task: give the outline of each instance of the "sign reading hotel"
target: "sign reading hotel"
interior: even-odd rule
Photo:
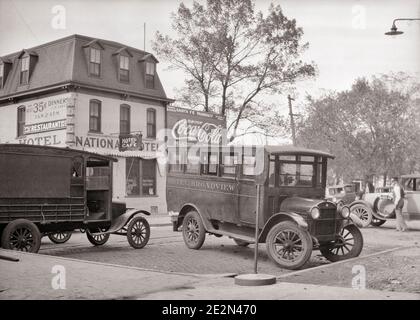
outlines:
[[[226,140],[226,120],[223,116],[213,113],[193,110],[169,106],[167,108],[167,118],[168,128],[170,128],[172,133],[172,137],[170,137],[176,141],[185,141],[190,143],[209,144],[220,144]]]
[[[24,137],[17,139],[18,143],[25,144],[44,145],[65,146],[66,142],[67,116],[67,107],[72,94],[66,93],[67,94],[57,95],[18,104],[17,107],[25,107],[25,124],[23,129]]]

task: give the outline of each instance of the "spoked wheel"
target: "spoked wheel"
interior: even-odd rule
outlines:
[[[364,228],[370,225],[373,216],[372,214],[372,210],[366,206],[362,204],[357,204],[351,207],[351,213],[355,214],[361,221],[362,227]]]
[[[193,249],[200,249],[204,242],[205,238],[205,229],[203,224],[201,218],[198,213],[194,211],[190,211],[185,217],[183,221],[183,225],[182,229],[183,237],[184,241],[188,248]]]
[[[102,245],[106,243],[108,240],[110,236],[110,234],[96,234],[94,233],[104,232],[108,229],[105,228],[96,228],[92,229],[87,229],[86,234],[88,239],[90,243],[96,246]]]
[[[61,244],[66,242],[71,238],[72,232],[70,231],[68,232],[61,232],[50,234],[49,233],[48,237],[53,243],[57,244]]]
[[[371,223],[372,226],[378,227],[382,225],[387,221],[385,220],[384,220],[373,217]]]
[[[311,236],[307,231],[302,229],[294,223],[289,221],[285,221],[274,226],[269,232],[266,239],[266,245],[268,253],[271,259],[282,268],[295,269],[302,267],[310,258],[313,246]]]
[[[243,247],[247,247],[250,243],[246,241],[234,238],[235,239],[233,239],[235,243],[239,246]]]
[[[150,236],[150,227],[148,222],[144,217],[137,216],[132,219],[129,223],[127,229],[127,239],[129,243],[133,248],[138,249],[142,248],[148,243]]]
[[[332,243],[320,246],[320,251],[324,257],[330,261],[334,262],[356,257],[361,253],[363,246],[363,238],[362,234],[358,228],[354,225],[346,225],[341,231],[335,243]]]
[[[3,231],[1,242],[3,248],[8,249],[35,253],[39,250],[41,243],[41,234],[37,226],[33,223],[25,219],[18,219],[11,222],[7,225]]]

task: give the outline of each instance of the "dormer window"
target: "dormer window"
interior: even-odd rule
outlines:
[[[153,89],[154,89],[155,85],[155,63],[151,62],[146,62],[146,69],[145,82],[146,88]]]
[[[26,56],[21,59],[21,65],[20,80],[20,84],[23,85],[24,85],[28,84],[29,80],[29,63],[30,57],[28,56]]]
[[[2,89],[4,84],[3,85],[4,79],[4,65],[2,62],[0,65],[0,89]]]
[[[119,80],[123,82],[129,82],[129,57],[122,55],[120,55],[119,68]]]
[[[89,73],[90,75],[98,77],[100,76],[101,52],[100,50],[94,48],[90,48]]]

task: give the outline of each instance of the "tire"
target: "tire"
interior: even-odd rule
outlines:
[[[48,235],[49,240],[56,244],[62,244],[66,242],[71,238],[72,234],[72,232],[70,231],[68,232],[60,232],[49,234]]]
[[[362,204],[355,204],[350,208],[351,212],[352,213],[356,215],[360,220],[361,224],[363,228],[368,227],[371,223],[373,215],[372,213],[372,209]]]
[[[89,242],[95,246],[99,246],[104,244],[109,240],[110,234],[93,235],[92,233],[102,232],[106,231],[105,229],[101,228],[97,228],[93,230],[88,229],[86,230],[86,234],[89,241]]]
[[[148,221],[144,217],[139,216],[132,218],[127,227],[127,239],[129,243],[132,247],[136,249],[140,249],[144,247],[148,243],[150,236],[150,227]]]
[[[385,223],[386,221],[387,220],[378,219],[374,217],[373,216],[371,223],[372,226],[379,227]]]
[[[191,211],[184,217],[182,230],[184,242],[188,248],[197,250],[201,248],[205,240],[205,234],[206,232],[200,216],[196,211]]]
[[[298,269],[305,265],[311,256],[313,246],[312,239],[308,231],[301,228],[293,222],[289,221],[285,221],[277,224],[270,229],[266,239],[266,247],[270,258],[278,265],[283,268],[290,269]],[[297,251],[298,255],[294,255]],[[281,248],[276,248],[281,245]]]
[[[351,224],[346,226],[342,229],[338,238],[335,243],[331,243],[326,245],[321,245],[320,250],[321,254],[329,261],[334,262],[352,258],[359,256],[362,250],[363,246],[363,237],[361,231],[356,226]]]
[[[250,243],[246,241],[234,238],[235,239],[233,239],[236,244],[241,247],[247,247]]]
[[[38,252],[41,244],[41,234],[37,226],[33,223],[25,219],[18,219],[11,222],[7,225],[3,231],[2,235],[1,240],[2,247],[6,249],[36,253]]]

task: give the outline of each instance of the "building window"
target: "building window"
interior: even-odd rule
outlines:
[[[21,65],[20,80],[20,84],[23,85],[28,84],[29,78],[29,56],[28,56],[21,58]]]
[[[141,164],[142,162],[141,171],[141,179],[142,195],[145,196],[151,196],[156,195],[156,161],[154,160],[143,160],[142,158]]]
[[[156,160],[147,160],[136,158],[126,158],[126,192],[127,196],[152,196],[156,195]]]
[[[147,109],[147,137],[150,138],[155,138],[156,136],[156,110],[154,109]]]
[[[155,64],[150,62],[146,62],[146,88],[154,89],[155,68]]]
[[[129,58],[126,56],[121,55],[120,57],[119,72],[119,80],[123,82],[129,82]]]
[[[92,48],[90,50],[90,56],[89,71],[90,75],[91,75],[99,77],[100,75],[100,68],[101,58],[101,54],[100,50]]]
[[[4,73],[4,64],[0,64],[0,89],[4,88],[3,87]]]
[[[120,133],[123,134],[129,134],[131,130],[130,129],[130,106],[128,105],[121,105],[120,108]]]
[[[140,178],[139,159],[137,158],[126,158],[126,192],[127,196],[140,196]]]
[[[25,117],[25,108],[26,107],[22,106],[17,109],[17,137],[22,136],[24,135]]]
[[[97,100],[90,100],[89,113],[89,131],[92,132],[100,132],[101,130],[101,102]]]

